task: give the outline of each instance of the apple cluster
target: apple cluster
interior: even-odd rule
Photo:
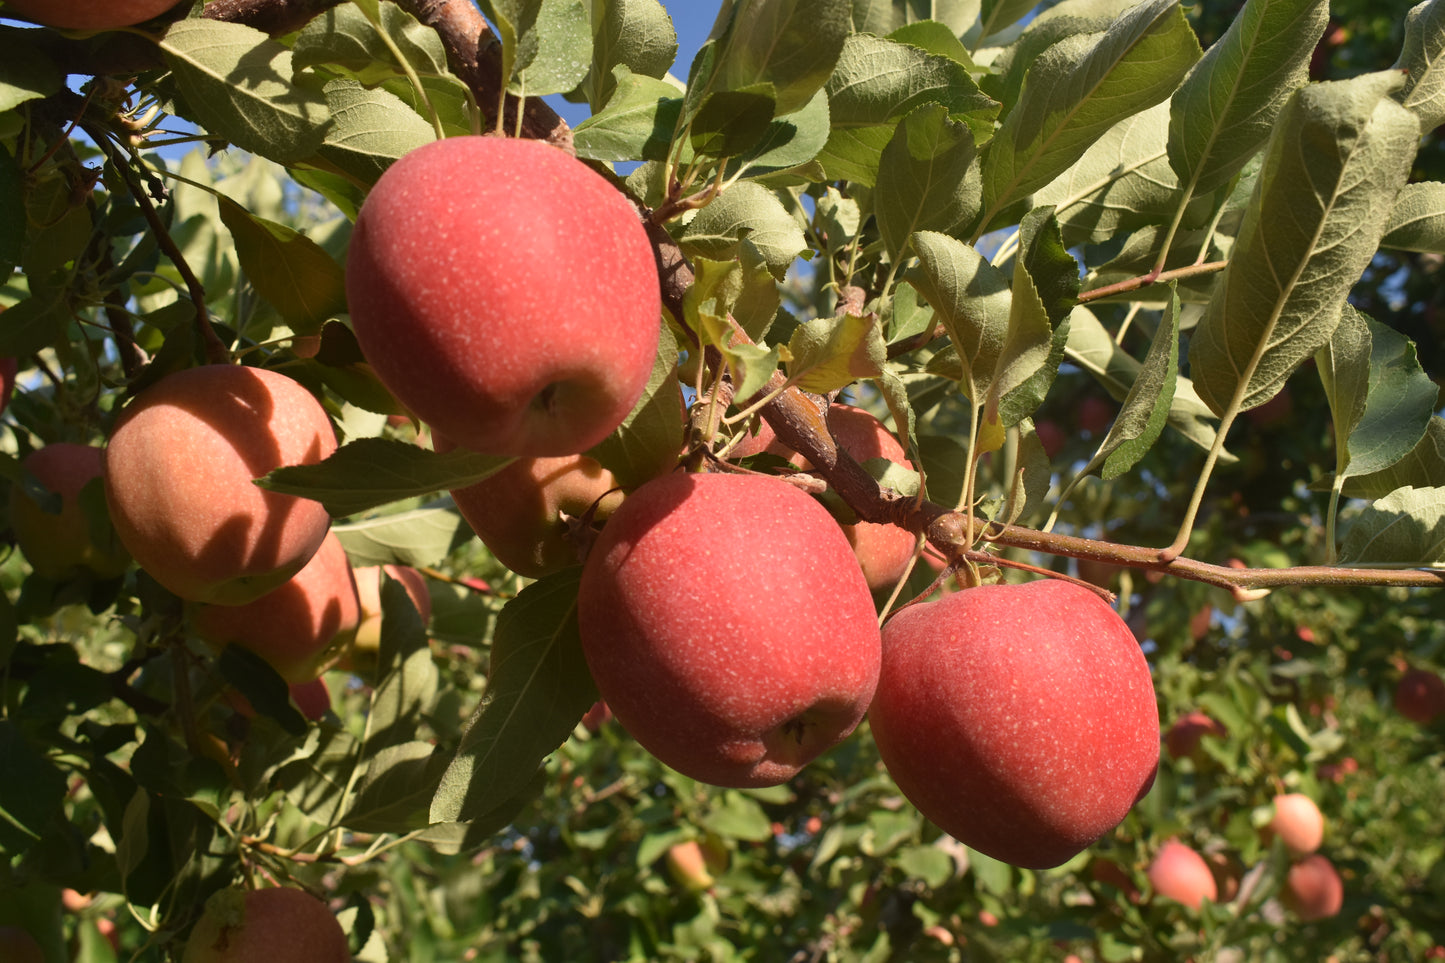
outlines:
[[[579,632],[588,666],[609,711],[657,758],[686,775],[720,786],[755,787],[782,783],[857,727],[867,711],[883,760],[905,794],[936,824],[981,851],[1023,866],[1056,866],[1112,829],[1152,783],[1158,759],[1158,719],[1149,668],[1132,634],[1113,610],[1086,587],[1052,581],[980,587],[903,610],[880,630],[873,596],[903,579],[917,555],[917,537],[901,527],[860,520],[841,525],[818,501],[782,477],[726,471],[664,474],[626,492],[588,452],[622,422],[643,393],[652,370],[660,320],[659,279],[650,243],[634,208],[594,170],[545,144],[494,137],[459,137],[432,143],[403,157],[378,180],[359,212],[347,259],[347,295],[357,340],[381,382],[432,432],[435,447],[514,457],[506,469],[452,494],[459,509],[496,558],[521,575],[539,578],[578,561],[576,525],[604,523],[585,556],[578,603]],[[863,409],[835,403],[826,414],[835,441],[856,460],[884,459],[912,469],[904,450],[879,421]],[[768,451],[806,472],[808,461],[781,446],[766,426],[733,446],[733,458]]]

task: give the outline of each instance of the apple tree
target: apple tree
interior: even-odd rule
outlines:
[[[50,961],[354,958],[358,960],[1411,960],[1445,957],[1445,842],[1440,832],[1445,724],[1445,430],[1438,390],[1445,196],[1437,131],[1445,117],[1445,7],[1269,0],[1187,9],[1175,0],[727,0],[690,63],[660,0],[6,0],[0,7],[0,461],[7,548],[0,579],[0,957]]]

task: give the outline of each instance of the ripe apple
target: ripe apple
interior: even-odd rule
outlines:
[[[1224,726],[1202,711],[1193,710],[1178,718],[1164,735],[1164,743],[1167,751],[1172,759],[1181,759],[1187,757],[1198,759],[1203,738],[1207,735],[1223,738],[1228,734]]]
[[[1274,814],[1267,826],[1266,836],[1279,837],[1293,856],[1300,856],[1317,851],[1323,840],[1324,828],[1324,817],[1315,802],[1307,796],[1298,793],[1278,794],[1274,800]]]
[[[302,890],[286,887],[246,891],[224,890],[208,899],[203,917],[193,928],[185,946],[182,963],[351,963],[346,934],[326,904]]]
[[[1127,625],[1098,595],[1071,582],[1042,580],[1021,584],[984,585],[903,609],[885,625],[883,667],[869,719],[880,756],[898,786],[926,817],[958,840],[993,857],[1022,867],[1045,868],[1060,864],[1113,829],[1153,783],[1159,756],[1158,717],[1149,666]]]
[[[49,513],[19,484],[12,484],[9,507],[11,524],[19,547],[37,574],[56,581],[87,571],[102,579],[118,578],[130,565],[130,556],[108,523],[94,525],[81,502],[81,492],[91,481],[102,487],[103,455],[101,448],[57,441],[31,453],[21,462],[26,471],[61,500],[59,513]]]
[[[660,288],[653,252],[636,211],[617,189],[581,162],[542,142],[494,137],[457,137],[421,146],[392,165],[371,190],[358,216],[350,241],[346,275],[351,320],[361,349],[380,379],[409,410],[456,443],[484,453],[539,457],[582,453],[607,437],[629,413],[650,379],[660,331]]]
[[[891,589],[903,574],[912,558],[916,543],[915,536],[903,527],[860,521],[842,526],[871,590]],[[910,469],[913,465],[894,435],[868,411],[849,405],[833,404],[827,410],[826,421],[836,444],[860,463],[877,458],[883,458]],[[806,471],[812,464],[796,453],[791,459]]]
[[[461,514],[498,561],[520,575],[534,579],[578,563],[577,547],[568,538],[568,523],[563,516],[579,517],[596,505],[595,519],[605,520],[624,498],[612,473],[584,454],[549,458],[519,459],[481,482],[450,492]]]
[[[359,607],[359,623],[353,638],[337,667],[350,670],[369,671],[375,667],[380,647],[383,615],[380,596],[382,572],[401,583],[424,625],[431,619],[431,600],[425,578],[418,570],[409,566],[389,565],[382,566],[365,566],[353,569]]]
[[[318,463],[336,450],[335,435],[321,403],[296,381],[273,371],[236,365],[209,365],[173,373],[140,393],[117,421],[105,453],[106,493],[113,525],[129,552],[158,582],[184,599],[235,606],[257,599],[296,574],[319,548],[329,529],[330,517],[319,501],[262,490],[252,481],[281,466]]]
[[[1434,672],[1421,668],[1411,668],[1404,673],[1398,683],[1394,697],[1394,704],[1398,712],[1406,718],[1421,725],[1429,724],[1438,716],[1445,712],[1445,679]]]
[[[43,948],[29,932],[16,925],[0,926],[0,963],[46,963]]]
[[[597,700],[594,704],[582,717],[581,724],[589,733],[596,734],[613,717],[610,708],[604,700]]]
[[[1289,869],[1281,895],[1281,902],[1303,921],[1312,921],[1333,917],[1339,913],[1343,904],[1343,883],[1338,873],[1329,859],[1322,855],[1316,854],[1305,857]]]
[[[198,635],[219,650],[232,642],[250,650],[269,662],[288,683],[303,683],[316,679],[330,658],[353,638],[361,617],[356,586],[345,551],[336,537],[330,533],[309,563],[294,577],[261,598],[241,606],[203,605],[196,607],[192,621]]]
[[[6,0],[7,13],[19,14],[44,25],[66,29],[83,30],[107,30],[136,24],[153,18],[177,5],[178,0]]]
[[[1157,895],[1174,900],[1197,911],[1205,898],[1215,902],[1218,897],[1217,883],[1209,865],[1195,850],[1175,839],[1170,839],[1164,843],[1149,865],[1147,873],[1151,885]]]
[[[854,730],[872,698],[879,670],[880,640],[872,598],[845,537],[823,506],[787,482],[768,476],[678,473],[648,481],[625,500],[600,534],[583,569],[578,606],[581,643],[598,690],[621,724],[658,759],[692,778],[721,786],[750,787],[779,784]]]

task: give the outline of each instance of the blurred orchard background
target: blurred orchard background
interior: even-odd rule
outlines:
[[[309,884],[348,902],[342,918],[369,937],[357,959],[410,961],[757,960],[1415,961],[1445,957],[1445,717],[1422,725],[1395,709],[1395,688],[1409,668],[1445,669],[1445,593],[1402,589],[1283,589],[1251,602],[1195,582],[1089,569],[1075,573],[1114,590],[1154,669],[1163,729],[1192,718],[1195,738],[1171,739],[1153,789],[1113,835],[1060,868],[1036,873],[996,862],[943,837],[903,800],[882,769],[865,728],[782,787],[753,791],[711,789],[661,767],[600,710],[590,714],[545,767],[545,790],[479,851],[448,857],[432,846],[385,836],[342,864],[287,862]],[[1289,483],[1276,466],[1327,462],[1329,410],[1316,378],[1300,376],[1231,437],[1240,464],[1220,471],[1188,554],[1266,567],[1321,555],[1323,493]],[[475,646],[520,583],[461,528],[418,531],[384,521],[349,532],[348,547],[404,539],[435,542],[441,560],[426,570],[434,667],[428,723],[447,737],[470,713],[485,685],[488,652]],[[58,725],[85,708],[96,739],[119,708],[94,687],[129,656],[129,629],[73,598],[31,598],[23,558],[12,551],[0,567],[22,639],[49,659],[27,676],[26,725]],[[1178,518],[1157,511],[1187,498],[1197,451],[1167,433],[1135,473],[1079,485],[1061,511],[1059,530],[1161,546],[1173,538]],[[1438,255],[1381,253],[1353,296],[1358,306],[1416,340],[1423,368],[1438,384],[1445,375],[1445,286]],[[24,902],[0,896],[0,920],[61,907],[68,954],[81,963],[162,958],[146,923],[105,879],[94,878],[96,895],[28,891]],[[259,159],[168,150],[179,171],[245,200],[250,210],[305,231],[335,253],[344,246],[345,220]],[[1340,911],[1311,921],[1279,901],[1292,856],[1265,831],[1279,794],[1307,795],[1324,815],[1322,852],[1344,882]],[[1336,0],[1312,70],[1316,78],[1345,78],[1394,62],[1409,0]],[[1088,458],[1118,407],[1090,377],[1066,364],[1035,423],[1058,447],[1055,464]],[[213,196],[181,185],[175,191],[181,242],[218,291],[239,270]],[[1219,899],[1196,907],[1163,895],[1146,869],[1170,839],[1204,855]],[[25,382],[5,417],[2,445],[56,415],[52,385]],[[370,694],[359,677],[337,670],[327,675],[340,728],[361,734]],[[300,827],[317,784],[280,766],[281,792],[260,815]],[[683,69],[711,26],[712,4],[671,0]],[[160,888],[171,876],[164,822],[153,824],[148,852],[129,854]],[[1205,47],[1225,29],[1238,5],[1207,0],[1190,12]],[[72,832],[96,828],[103,783],[67,800]],[[1437,131],[1421,151],[1419,179],[1445,180],[1445,154]],[[68,859],[64,839],[29,845],[26,860]],[[0,745],[0,780],[25,780],[33,775]],[[162,775],[174,761],[138,753],[130,764]],[[814,288],[800,277],[791,288],[803,315]],[[17,683],[0,669],[6,705],[13,712]],[[0,811],[0,850],[14,843]],[[14,869],[0,859],[0,894]],[[185,771],[174,771],[178,791],[190,792]]]

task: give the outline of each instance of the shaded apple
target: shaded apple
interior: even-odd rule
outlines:
[[[380,649],[383,615],[381,603],[381,576],[384,571],[387,576],[401,583],[424,626],[429,622],[431,615],[431,600],[425,578],[419,570],[409,566],[388,564],[384,566],[362,566],[353,570],[359,607],[359,623],[353,637],[336,666],[340,669],[369,673],[374,670]]]
[[[360,612],[356,586],[345,551],[334,534],[328,534],[320,550],[297,575],[258,600],[241,606],[201,605],[194,610],[193,625],[198,635],[218,650],[235,643],[267,660],[288,683],[304,683],[316,679],[330,659],[352,640],[359,624]]]
[[[872,598],[845,537],[823,506],[787,482],[766,476],[678,473],[649,481],[627,498],[602,531],[583,570],[578,606],[582,646],[598,690],[624,728],[657,758],[688,776],[717,785],[742,787],[778,784],[851,732],[863,717],[877,680],[880,642]]]
[[[211,365],[174,372],[142,392],[119,417],[105,452],[106,495],[115,530],[136,561],[161,584],[184,599],[235,606],[255,600],[298,573],[316,551],[329,530],[330,517],[320,502],[264,490],[252,482],[281,466],[319,463],[336,449],[335,433],[321,404],[298,382],[272,371],[236,365]]]
[[[1309,854],[1317,850],[1323,841],[1324,829],[1324,818],[1316,803],[1308,796],[1298,793],[1287,793],[1276,796],[1273,802],[1274,812],[1266,828],[1266,837],[1279,838],[1294,856]]]
[[[408,409],[457,444],[480,452],[534,457],[578,454],[599,443],[623,421],[641,395],[652,372],[660,330],[660,290],[653,252],[637,212],[620,192],[582,162],[541,141],[465,136],[428,143],[400,159],[376,182],[362,207],[350,240],[346,276],[351,321],[361,348],[379,378]]]
[[[568,537],[568,518],[579,518],[595,506],[597,520],[605,520],[624,498],[613,474],[587,455],[571,455],[552,458],[520,459],[477,484],[450,491],[459,512],[497,560],[516,573],[534,579],[579,563],[576,545]]]
[[[1289,868],[1281,893],[1281,902],[1303,921],[1314,921],[1338,915],[1343,905],[1343,882],[1331,861],[1323,855],[1315,854],[1302,859]]]
[[[243,892],[234,889],[220,891],[207,901],[205,912],[188,937],[181,963],[348,963],[351,959],[346,934],[326,904],[302,890],[287,886]]]
[[[1397,711],[1408,720],[1425,726],[1445,712],[1445,679],[1433,671],[1417,667],[1407,670],[1398,682],[1394,695],[1394,704]]]
[[[1164,745],[1170,757],[1174,759],[1190,758],[1199,759],[1202,742],[1205,736],[1213,736],[1221,739],[1227,737],[1227,731],[1223,725],[1202,711],[1192,710],[1179,718],[1172,724],[1164,736]]]
[[[178,5],[178,0],[6,0],[7,13],[19,14],[47,26],[79,30],[106,30],[137,24],[155,17]]]
[[[960,841],[991,856],[1021,867],[1046,868],[1062,863],[1112,830],[1153,783],[1159,757],[1158,718],[1149,666],[1125,622],[1092,591],[1072,583],[1047,579],[1021,584],[985,585],[903,609],[885,625],[883,668],[869,720],[882,760],[901,790],[927,818]]]
[[[324,717],[331,706],[331,697],[324,678],[319,677],[308,682],[291,684],[289,687],[291,699],[308,720],[316,721]]]
[[[1194,849],[1175,839],[1170,839],[1163,844],[1150,863],[1147,873],[1151,886],[1157,895],[1176,901],[1197,911],[1205,899],[1216,902],[1218,895],[1216,879],[1207,862]]]
[[[98,447],[57,441],[31,453],[21,461],[25,470],[46,489],[59,497],[59,512],[50,512],[18,483],[12,484],[9,505],[11,525],[18,545],[36,573],[53,581],[88,572],[103,580],[118,577],[128,569],[131,559],[108,520],[100,516],[93,521],[82,500],[82,491],[93,482],[97,499],[103,497],[103,451]]]
[[[0,414],[5,411],[13,394],[18,374],[18,360],[11,356],[0,357]]]

